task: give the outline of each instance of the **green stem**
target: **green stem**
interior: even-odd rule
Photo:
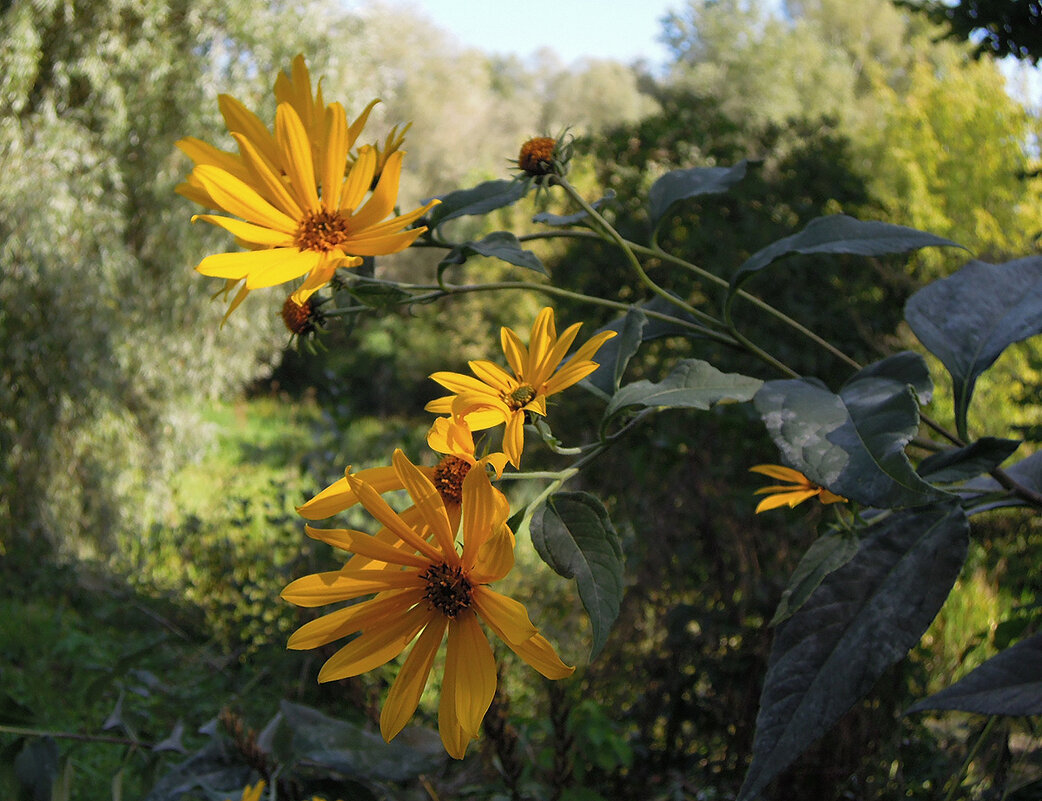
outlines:
[[[951,785],[945,797],[945,801],[953,801],[956,791],[961,785],[963,776],[967,773],[970,765],[982,747],[987,737],[999,716],[990,716],[987,722],[960,768],[958,773],[952,777]]]
[[[556,181],[601,229],[604,235],[615,243],[623,252],[631,266],[643,284],[651,291],[705,324],[716,327],[721,327],[721,321],[711,315],[701,311],[673,295],[653,281],[643,268],[627,240],[590,204],[582,196],[563,176],[558,176]]]
[[[32,728],[4,725],[0,724],[0,733],[13,734],[23,736],[51,737],[58,739],[69,739],[88,742],[94,742],[142,747],[151,747],[146,744],[134,739],[113,736],[81,734],[80,733],[37,729]]]

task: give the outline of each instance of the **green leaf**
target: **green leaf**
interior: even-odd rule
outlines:
[[[476,255],[497,258],[512,264],[530,269],[545,275],[546,271],[539,258],[532,252],[524,249],[514,234],[504,231],[497,231],[476,242],[468,242],[456,247],[444,258],[439,266],[464,263],[468,256]]]
[[[510,205],[524,197],[528,189],[528,183],[518,180],[495,180],[482,183],[471,189],[454,191],[441,197],[441,203],[431,209],[428,226],[433,229],[448,221],[462,216],[479,215]]]
[[[908,710],[908,714],[928,710],[955,710],[984,715],[1033,716],[1042,714],[1042,633],[1032,636],[1003,651],[982,664],[953,685],[915,704]]]
[[[738,402],[751,400],[763,384],[761,380],[735,373],[723,373],[705,361],[686,359],[679,362],[667,377],[657,384],[646,380],[635,382],[622,387],[612,398],[605,411],[605,419],[627,406],[709,409],[714,404],[727,401]]]
[[[999,465],[1019,447],[1021,441],[989,437],[984,437],[961,448],[945,450],[931,455],[921,461],[918,468],[919,474],[935,483],[944,483],[964,481],[988,472]]]
[[[732,277],[728,301],[732,298],[742,283],[752,275],[780,258],[794,253],[807,254],[850,254],[866,256],[877,256],[903,253],[929,246],[944,246],[961,247],[955,242],[907,227],[876,221],[861,221],[845,215],[831,215],[813,220],[800,232],[772,243],[751,256]]]
[[[14,761],[14,772],[22,788],[33,801],[51,801],[53,787],[59,771],[59,751],[56,742],[49,736],[27,739]]]
[[[175,767],[158,781],[146,797],[144,801],[180,801],[186,793],[200,788],[211,791],[224,791],[224,797],[232,797],[233,792],[237,798],[250,778],[252,771],[244,762],[242,755],[225,740],[213,738],[203,748]]]
[[[943,504],[897,512],[868,529],[855,557],[842,567],[829,574],[800,609],[777,629],[769,660],[756,726],[752,761],[738,800],[749,801],[815,741],[824,735],[847,710],[868,691],[881,674],[918,642],[945,600],[962,567],[968,545],[969,522],[957,504]]]
[[[592,385],[609,397],[617,391],[626,368],[630,360],[635,354],[644,340],[644,333],[649,319],[639,307],[631,307],[623,318],[597,331],[614,330],[619,334],[605,342],[598,351],[596,357],[599,367],[584,380]]]
[[[676,170],[667,173],[654,182],[648,193],[649,211],[652,224],[656,225],[675,202],[704,194],[714,194],[726,192],[730,187],[745,177],[748,162],[743,160],[736,165],[729,167],[699,167]]]
[[[378,733],[367,730],[348,722],[330,717],[310,707],[283,700],[280,705],[282,723],[292,734],[292,750],[298,762],[304,762],[313,767],[317,766],[355,778],[400,781],[413,779],[420,774],[438,769],[446,756],[437,733],[416,727],[409,727],[390,743],[386,743]]]
[[[1005,473],[1018,484],[1034,492],[1042,494],[1042,451],[1039,451],[1004,469]],[[983,476],[960,486],[960,491],[968,490],[983,493],[1001,492],[1005,490],[998,481],[990,476]],[[1026,505],[1026,501],[1013,495],[990,502],[975,506],[970,510],[969,514],[976,514],[1000,508],[1013,507]]]
[[[859,543],[857,538],[846,533],[839,533],[822,537],[816,540],[802,557],[787,586],[783,592],[776,612],[769,625],[774,626],[779,624],[790,617],[802,606],[827,575],[849,562],[858,551]]]
[[[409,293],[392,284],[372,283],[361,283],[347,288],[347,292],[358,301],[368,307],[376,309],[384,309],[396,307],[411,297]]]
[[[875,377],[891,379],[901,384],[912,386],[921,404],[929,403],[932,397],[933,385],[928,366],[922,355],[911,351],[902,351],[866,366],[856,374],[856,378],[864,378]]]
[[[581,600],[590,618],[593,636],[591,659],[599,653],[619,612],[623,588],[623,557],[620,539],[600,501],[588,493],[576,492],[560,492],[553,495],[532,516],[530,528],[533,543],[541,558],[562,577],[575,579]]]
[[[918,406],[908,385],[901,381],[870,374],[864,377],[859,374],[842,388],[838,396],[816,382],[800,379],[767,382],[757,394],[754,403],[775,443],[786,461],[814,483],[863,505],[887,508],[917,505],[946,497],[946,493],[931,486],[916,473],[903,448],[917,434],[919,419]]]
[[[941,360],[952,376],[956,426],[965,439],[967,413],[976,380],[1009,345],[1042,332],[1042,257],[1035,256],[995,265],[972,261],[951,276],[931,283],[911,296],[905,306],[905,318],[923,345]]]
[[[569,215],[557,215],[547,212],[542,212],[537,214],[532,217],[533,222],[555,227],[568,226],[581,222],[589,217],[588,211],[583,210]],[[591,204],[594,209],[598,209],[608,202],[615,198],[615,192],[609,188],[602,198],[595,201]]]

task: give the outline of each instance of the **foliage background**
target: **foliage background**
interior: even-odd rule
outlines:
[[[1008,95],[996,64],[968,58],[968,46],[939,41],[929,21],[881,0],[791,2],[780,15],[738,0],[690,0],[662,22],[673,59],[664,75],[613,62],[501,59],[457,47],[429,21],[383,3],[349,14],[334,3],[13,0],[0,6],[0,533],[4,581],[0,660],[0,725],[123,739],[115,744],[1,734],[4,791],[28,793],[24,766],[52,759],[72,798],[142,795],[206,738],[196,732],[228,705],[259,730],[287,698],[360,723],[372,719],[387,672],[329,687],[314,686],[319,659],[283,652],[284,634],[300,621],[275,596],[288,578],[330,566],[333,554],[305,542],[292,507],[353,465],[384,463],[392,446],[420,449],[433,369],[462,369],[467,359],[488,356],[502,323],[527,328],[541,297],[472,296],[332,332],[318,358],[287,351],[278,292],[255,293],[222,330],[213,287],[190,269],[221,237],[189,222],[192,208],[172,191],[188,167],[172,144],[185,134],[224,144],[214,95],[224,91],[269,115],[274,73],[303,51],[328,96],[355,110],[379,95],[372,130],[411,120],[402,205],[505,174],[521,140],[570,125],[580,138],[572,180],[591,196],[613,189],[615,224],[631,238],[647,237],[643,200],[652,181],[671,168],[757,161],[749,179],[727,198],[692,202],[672,213],[662,243],[726,277],[749,254],[822,214],[836,211],[918,227],[955,240],[990,262],[1035,252],[1042,214],[1035,164],[1038,116]],[[628,586],[623,612],[606,652],[558,695],[518,670],[505,676],[511,717],[525,766],[520,785],[576,798],[730,797],[746,765],[774,606],[796,559],[811,540],[817,510],[753,519],[747,465],[775,460],[771,444],[746,409],[663,417],[596,464],[582,482],[606,501],[627,543]],[[1037,525],[1012,515],[999,521],[1015,544],[993,549],[986,529],[957,590],[921,647],[842,723],[833,741],[810,754],[771,789],[775,797],[930,797],[960,759],[961,726],[899,716],[909,700],[976,665],[1036,596]],[[923,281],[952,271],[960,258],[937,252],[904,263],[857,260],[795,262],[785,278],[766,276],[753,289],[862,359],[876,358],[910,341],[899,323],[903,301]],[[554,245],[539,254],[572,285],[603,297],[640,300],[614,251]],[[529,552],[527,565],[542,587],[528,603],[569,658],[583,662],[585,635],[573,593]],[[1030,433],[1038,423],[1039,353],[1030,343],[1008,357],[990,380],[1021,399],[1014,407],[994,392],[999,417]],[[506,793],[509,762],[488,745],[479,759],[434,773],[434,781],[468,798]],[[670,342],[652,347],[631,376],[656,379],[676,357],[719,358],[712,347]],[[439,255],[419,249],[379,264],[390,276],[430,275]],[[843,378],[843,369],[794,346],[785,359],[822,378]],[[582,398],[561,406],[556,431],[582,431]],[[498,213],[497,227],[534,231],[526,207]],[[480,260],[465,267],[473,280],[496,279],[509,269]],[[587,309],[560,304],[559,315],[594,327],[606,321]],[[754,339],[778,333],[749,318]],[[470,237],[482,221],[456,223]]]

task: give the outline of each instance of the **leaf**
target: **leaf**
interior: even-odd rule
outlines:
[[[1017,483],[1029,490],[1042,494],[1042,451],[1039,451],[1004,469],[1004,472]],[[959,490],[986,493],[1000,492],[1005,490],[997,480],[990,476],[981,476],[962,485]],[[1024,506],[1027,502],[1013,494],[990,502],[974,506],[969,513],[976,514],[1000,508]]]
[[[363,283],[348,287],[347,292],[365,306],[376,309],[384,309],[393,308],[412,297],[409,293],[392,284]]]
[[[756,252],[743,263],[732,278],[728,300],[730,301],[742,283],[752,275],[780,258],[794,253],[807,254],[850,254],[866,256],[875,256],[904,253],[929,246],[944,246],[961,247],[955,242],[907,227],[876,221],[861,221],[845,215],[838,214],[814,219],[800,232],[777,241]]]
[[[922,355],[911,351],[902,351],[866,366],[857,373],[855,379],[873,377],[888,378],[913,388],[921,404],[928,404],[932,397],[933,385],[928,366]]]
[[[59,771],[59,752],[57,744],[51,736],[27,739],[14,761],[15,776],[32,801],[51,801],[53,787]]]
[[[330,717],[310,707],[283,700],[280,705],[282,724],[291,732],[291,748],[297,762],[306,762],[312,767],[320,767],[363,780],[371,779],[401,781],[413,779],[420,774],[438,769],[444,760],[444,751],[437,733],[415,727],[406,728],[392,743],[386,743],[380,735],[348,722]]]
[[[599,367],[584,380],[609,397],[617,391],[626,368],[630,360],[635,354],[644,340],[644,334],[649,319],[639,307],[631,307],[623,318],[598,330],[598,333],[608,330],[615,330],[619,334],[604,343],[598,351],[596,357]]]
[[[756,726],[752,762],[739,795],[739,801],[752,799],[867,692],[882,673],[901,658],[918,641],[942,605],[962,567],[968,545],[968,521],[957,504],[941,504],[897,512],[868,529],[856,555],[847,564],[828,575],[801,608],[777,629],[769,660]]]
[[[767,382],[756,395],[754,403],[775,443],[786,461],[813,482],[849,499],[868,506],[892,508],[922,504],[945,497],[946,493],[931,486],[916,473],[904,452],[904,446],[916,435],[919,420],[918,406],[909,387],[901,381],[870,374],[864,377],[858,374],[836,395],[818,383],[803,378]]]
[[[1032,636],[1001,652],[979,666],[953,685],[913,705],[906,714],[928,710],[956,710],[984,715],[1030,716],[1042,714],[1042,633]]]
[[[542,212],[537,214],[532,217],[533,222],[556,227],[573,225],[586,219],[590,215],[584,210],[568,215],[556,215],[549,212]],[[608,189],[603,197],[595,201],[591,204],[594,209],[598,209],[608,202],[615,198],[615,194],[614,190]]]
[[[252,771],[243,761],[242,755],[225,740],[214,738],[201,749],[175,767],[158,781],[146,797],[144,801],[180,801],[187,792],[201,788],[210,791],[224,791],[223,797],[231,797],[233,792],[237,797],[250,778]]]
[[[439,266],[464,263],[468,256],[476,255],[495,258],[544,274],[546,270],[540,260],[533,252],[523,249],[519,241],[513,233],[498,230],[479,241],[465,243],[454,248],[442,261]]]
[[[988,368],[1009,345],[1042,332],[1042,257],[1034,256],[996,265],[972,261],[952,275],[929,284],[911,296],[905,305],[905,318],[923,345],[941,360],[952,376],[956,426],[964,435],[969,404],[977,378]]]
[[[665,379],[656,384],[646,380],[638,381],[627,385],[618,390],[609,403],[604,414],[607,419],[621,409],[628,406],[708,409],[716,403],[727,401],[739,402],[751,400],[763,384],[761,380],[735,373],[723,373],[705,361],[686,359],[679,362]]]
[[[178,720],[170,734],[163,740],[155,744],[151,749],[156,752],[172,751],[187,755],[188,751],[184,745],[182,740],[184,731],[184,725],[182,721]]]
[[[528,186],[523,180],[494,180],[484,182],[473,188],[451,192],[441,197],[441,202],[431,210],[428,226],[433,229],[450,220],[463,216],[484,214],[490,211],[510,205],[525,196]]]
[[[619,612],[623,588],[623,557],[620,539],[600,501],[590,494],[581,492],[560,492],[554,494],[532,516],[530,528],[533,543],[541,558],[562,577],[575,579],[581,600],[590,618],[593,636],[591,659],[599,653]]]
[[[726,192],[730,187],[745,177],[748,161],[744,160],[730,167],[699,167],[676,170],[667,173],[654,182],[648,193],[649,211],[652,224],[656,225],[675,202],[700,195]]]
[[[790,617],[802,606],[827,575],[850,561],[857,552],[860,543],[856,537],[843,533],[821,537],[814,542],[802,557],[781,597],[777,610],[769,625],[776,626]]]
[[[930,455],[921,461],[918,468],[919,474],[935,483],[945,483],[963,481],[988,472],[999,465],[1019,447],[1021,441],[989,437],[984,437],[966,446],[955,449],[949,449]]]

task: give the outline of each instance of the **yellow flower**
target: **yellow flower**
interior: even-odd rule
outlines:
[[[523,428],[526,412],[546,416],[546,398],[571,386],[597,369],[598,363],[590,360],[602,344],[616,334],[610,331],[598,333],[577,350],[562,368],[561,364],[582,323],[574,324],[557,337],[552,308],[547,307],[540,312],[531,330],[527,349],[515,332],[505,326],[501,330],[501,344],[513,375],[488,360],[471,361],[468,366],[477,378],[453,372],[436,372],[429,377],[455,394],[436,399],[427,404],[426,410],[441,414],[462,414],[473,431],[506,423],[502,446],[512,465],[519,467],[523,444]]]
[[[265,781],[259,781],[256,785],[245,787],[241,797],[241,801],[260,801],[266,785]],[[310,801],[322,801],[324,800],[314,795]],[[228,801],[232,801],[230,798]]]
[[[319,682],[339,680],[369,671],[397,657],[415,640],[387,696],[380,718],[381,733],[388,742],[397,735],[414,713],[446,631],[447,641],[439,713],[439,731],[448,754],[461,760],[471,739],[478,737],[480,724],[493,698],[497,681],[495,658],[478,618],[519,656],[548,679],[570,676],[574,669],[564,664],[531,622],[523,605],[487,586],[506,575],[514,564],[512,535],[508,526],[509,506],[504,496],[492,487],[485,470],[469,470],[462,488],[462,553],[456,551],[454,531],[441,495],[430,480],[397,449],[392,460],[395,472],[417,508],[420,522],[410,525],[384,502],[376,488],[349,473],[347,481],[363,506],[382,525],[408,545],[402,550],[362,532],[342,529],[319,532],[323,540],[341,549],[388,563],[383,569],[345,569],[302,577],[285,588],[281,597],[299,606],[312,607],[377,594],[375,598],[334,611],[304,625],[291,636],[287,647],[307,650],[361,632],[326,661],[319,673]],[[423,538],[425,528],[433,532],[432,543]]]
[[[444,502],[453,531],[458,529],[461,514],[462,488],[466,475],[476,466],[491,465],[499,478],[508,460],[503,453],[491,453],[479,459],[476,455],[472,434],[465,421],[458,417],[437,419],[427,435],[428,446],[443,456],[434,467],[416,466],[418,470],[437,488]],[[349,466],[345,471],[345,478],[336,481],[297,509],[300,515],[309,520],[325,519],[346,510],[360,501],[347,476],[364,482],[381,494],[406,488],[393,465],[367,469],[351,475]],[[385,564],[356,554],[347,564],[347,568],[380,567]],[[400,548],[407,548],[407,544],[389,530],[383,529],[375,537]],[[399,515],[410,525],[420,523],[423,517],[413,505]],[[307,527],[309,535],[320,530]]]
[[[757,513],[787,505],[791,508],[816,496],[822,504],[845,503],[847,499],[809,481],[801,472],[784,466],[764,464],[748,468],[752,472],[756,472],[783,481],[792,483],[766,486],[756,490],[754,494],[770,494],[760,502],[754,511]]]

